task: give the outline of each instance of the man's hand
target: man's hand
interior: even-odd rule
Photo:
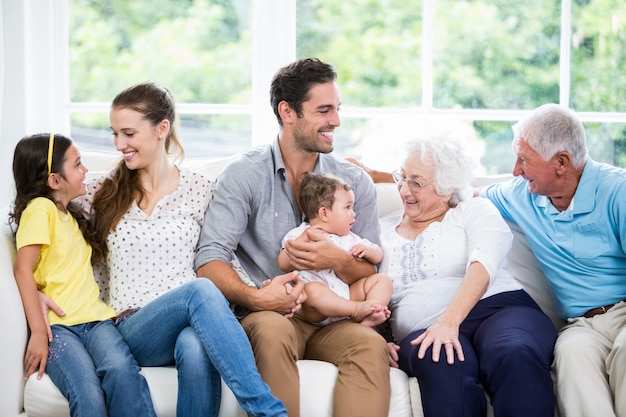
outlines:
[[[297,239],[286,242],[285,246],[285,250],[294,268],[300,270],[310,270],[337,269],[337,262],[342,262],[349,254],[327,238],[325,232],[312,228],[308,228],[303,234],[307,239]]]
[[[286,317],[291,317],[301,308],[301,304],[306,300],[306,295],[303,290],[305,285],[298,277],[297,270],[286,274],[277,276],[273,279],[264,281],[261,287],[258,291],[258,298],[256,304],[259,310],[267,310],[279,312]]]

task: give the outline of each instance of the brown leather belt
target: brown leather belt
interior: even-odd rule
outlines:
[[[587,318],[591,318],[597,315],[600,315],[605,313],[612,307],[617,303],[613,303],[608,305],[595,308],[588,310],[584,315],[583,313],[583,317]]]

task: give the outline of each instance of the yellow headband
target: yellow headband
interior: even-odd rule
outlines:
[[[54,143],[54,134],[52,133],[50,134],[49,143],[48,156],[47,160],[48,176],[51,174],[52,162],[53,151]]]

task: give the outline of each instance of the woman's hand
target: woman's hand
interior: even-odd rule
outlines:
[[[390,367],[397,368],[399,367],[398,360],[399,362],[399,357],[398,353],[400,349],[400,346],[395,343],[391,342],[388,342],[387,345],[388,352],[389,362]]]
[[[448,364],[453,364],[455,351],[459,361],[464,361],[464,356],[462,346],[458,338],[459,331],[457,326],[444,323],[440,319],[433,324],[423,333],[410,343],[415,346],[420,345],[418,352],[418,359],[424,359],[428,347],[432,346],[432,358],[433,362],[439,362],[441,349],[444,348],[446,355]]]
[[[432,360],[438,363],[442,346],[445,351],[448,363],[453,365],[455,351],[459,361],[464,361],[464,356],[462,346],[459,340],[459,326],[489,287],[489,273],[480,262],[476,261],[471,263],[456,295],[439,319],[417,338],[410,343],[414,345],[419,345],[418,358],[423,359],[427,348],[432,345]]]

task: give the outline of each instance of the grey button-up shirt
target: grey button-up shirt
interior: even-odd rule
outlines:
[[[278,142],[276,139],[274,143],[253,148],[226,166],[217,178],[213,198],[207,210],[198,245],[195,261],[196,269],[213,260],[220,260],[229,264],[235,257],[258,288],[264,280],[283,274],[278,265],[277,258],[283,236],[303,221],[296,204],[291,185],[288,181]],[[341,178],[354,188],[356,220],[352,231],[376,244],[380,244],[376,191],[371,178],[360,168],[332,154],[320,154],[314,171],[331,173]]]

